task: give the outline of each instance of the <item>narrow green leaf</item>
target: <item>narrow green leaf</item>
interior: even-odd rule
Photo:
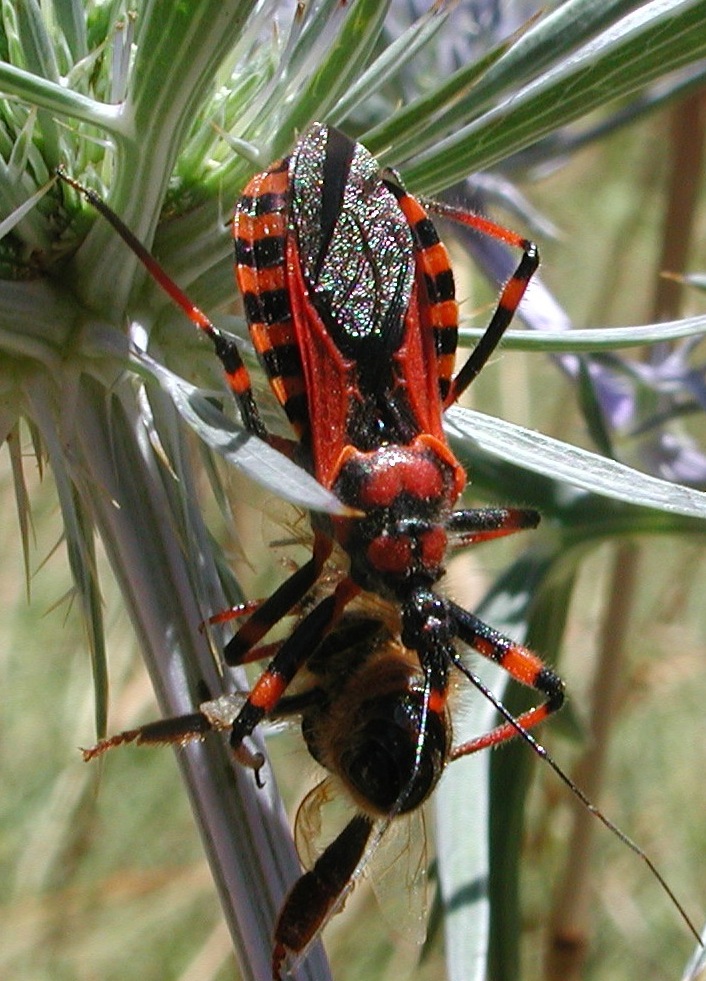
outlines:
[[[383,86],[401,72],[426,46],[431,44],[448,18],[449,8],[435,5],[397,38],[383,48],[367,69],[358,78],[327,115],[327,122],[337,126],[356,109],[363,100],[381,90]]]
[[[55,83],[60,83],[60,75],[52,42],[47,31],[45,22],[37,0],[25,0],[17,6],[19,35],[24,54],[24,63],[27,69]]]
[[[88,54],[85,5],[78,0],[54,0],[53,6],[58,23],[68,44],[73,60],[78,61]]]
[[[244,430],[226,416],[196,388],[146,355],[140,354],[138,360],[169,394],[177,410],[201,439],[247,476],[278,495],[306,509],[336,514],[345,513],[345,508],[335,496],[321,485],[309,474],[286,457]]]
[[[495,63],[506,50],[506,45],[500,44],[476,63],[461,68],[440,86],[405,105],[387,119],[363,134],[362,140],[374,155],[384,161],[393,150],[396,164],[407,155],[419,153],[421,146],[429,146],[436,129],[442,126],[444,135],[447,131],[445,125],[438,122],[436,128],[432,122],[435,116],[440,120],[444,109],[455,104],[468,90],[472,91],[487,69]]]
[[[706,333],[706,316],[698,316],[681,320],[643,326],[611,328],[599,327],[585,330],[549,331],[508,330],[503,337],[502,347],[511,350],[525,350],[574,353],[621,349],[677,340]],[[460,333],[461,342],[474,343],[484,334],[486,328],[474,328],[462,327]]]
[[[25,582],[27,597],[29,602],[31,578],[29,554],[29,534],[31,523],[31,509],[24,476],[23,457],[20,442],[20,430],[17,424],[6,438],[11,460],[16,505],[21,539],[25,573]]]
[[[27,396],[33,411],[33,417],[39,428],[51,465],[62,515],[69,565],[86,628],[96,690],[95,715],[98,735],[105,733],[108,694],[106,653],[99,585],[93,536],[93,525],[71,474],[64,450],[63,439],[56,430],[52,402],[55,395],[48,386],[36,385]],[[72,401],[68,389],[64,394],[67,404]]]
[[[55,182],[55,177],[29,197],[20,205],[12,210],[4,220],[0,222],[0,239],[4,238],[7,234],[17,227],[36,206],[36,205],[52,187]],[[18,234],[22,234],[26,241],[28,241],[31,233],[33,237],[34,229],[32,229],[30,234],[26,229],[23,233],[18,230]],[[34,244],[36,245],[45,239],[38,239],[34,237]]]
[[[89,511],[79,493],[74,492],[75,513],[81,530],[82,548],[90,574],[85,578],[81,594],[81,603],[91,659],[92,676],[95,696],[95,730],[97,739],[103,738],[107,731],[109,685],[103,614],[103,606],[97,568],[93,522]]]
[[[666,64],[672,71],[706,56],[706,33],[703,29],[706,16],[706,0],[652,0],[585,45],[577,52],[501,104],[422,154],[402,173],[410,186],[429,193],[444,189],[476,170],[490,167],[499,160],[535,142],[543,136],[585,114],[637,90],[664,74]]]
[[[325,119],[329,110],[359,75],[361,66],[366,64],[381,30],[390,0],[359,0],[352,5],[341,29],[328,51],[318,56],[315,70],[301,90],[296,95],[283,118],[282,134],[302,132],[313,119]],[[279,154],[281,148],[277,146],[274,151]]]
[[[489,956],[489,974],[495,979],[509,981],[519,976],[520,952],[520,877],[526,842],[523,835],[525,801],[535,760],[531,749],[520,740],[514,740],[493,753],[490,765],[491,794],[489,831],[491,860],[490,889],[491,911],[491,932]],[[505,632],[527,644],[551,665],[556,664],[569,609],[574,583],[574,566],[566,562],[562,546],[550,552],[529,549],[501,576],[482,603],[482,615]],[[528,707],[528,691],[515,684],[508,684],[502,699],[506,707],[516,715]],[[549,728],[561,721],[560,717],[547,722]]]
[[[665,511],[669,513],[701,518],[706,517],[706,493],[662,480],[637,471],[625,465],[547,436],[468,409],[454,408],[446,414],[446,430],[451,436],[476,442],[482,449],[523,468],[578,487],[599,495]]]
[[[503,756],[513,748],[508,745],[494,753],[484,752],[454,761],[449,765],[435,794],[435,815],[439,876],[443,899],[445,932],[450,981],[487,978],[486,956],[489,938],[489,884],[496,888],[499,880],[507,884],[497,867],[490,869],[501,854],[496,839],[499,834],[512,835],[517,827],[523,797],[519,778],[512,797],[512,809],[505,813],[513,815],[512,826],[492,827],[489,773],[497,756]],[[526,640],[528,614],[535,596],[552,566],[551,556],[527,552],[501,576],[476,611],[487,622],[519,642]],[[497,719],[494,707],[469,685],[464,685],[456,694],[454,717],[454,743],[459,744],[491,730]],[[494,664],[468,654],[469,666],[496,695],[505,700],[509,676]],[[518,848],[521,836],[518,830],[515,842],[505,841],[502,859],[512,867],[514,845]],[[508,892],[506,914],[511,916],[512,895]],[[459,828],[472,828],[472,834],[459,834]],[[527,746],[518,746],[518,752],[528,754]]]
[[[0,86],[5,94],[13,95],[31,105],[47,109],[61,117],[68,117],[90,123],[97,126],[104,132],[120,136],[123,128],[121,107],[105,105],[30,72],[0,61]]]
[[[569,0],[525,28],[520,28],[515,38],[509,38],[478,62],[483,68],[474,84],[466,92],[459,90],[458,98],[449,101],[442,99],[435,105],[433,91],[427,93],[420,105],[427,124],[424,130],[423,142],[411,143],[405,135],[395,143],[398,161],[409,156],[416,156],[421,150],[434,147],[446,136],[476,117],[506,91],[515,93],[522,82],[537,75],[544,69],[557,62],[603,28],[611,25],[624,13],[640,5],[640,0],[607,0],[599,4],[592,0]],[[449,83],[443,83],[436,91],[441,95]],[[410,107],[404,107],[399,113],[407,113]],[[441,106],[446,104],[446,111],[440,113]]]

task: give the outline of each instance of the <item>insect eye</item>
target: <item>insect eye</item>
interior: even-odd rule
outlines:
[[[447,754],[447,736],[445,720],[433,713],[427,714],[423,741],[419,761],[416,760],[422,713],[421,694],[409,693],[403,697],[391,695],[367,701],[363,707],[365,715],[352,738],[350,747],[341,755],[341,770],[354,789],[378,812],[388,813],[402,797],[400,812],[412,810],[421,804],[431,792],[439,779]]]

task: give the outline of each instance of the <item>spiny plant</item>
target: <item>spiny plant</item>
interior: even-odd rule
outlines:
[[[62,2],[4,4],[0,17],[0,187],[3,221],[0,303],[0,432],[8,447],[29,579],[31,524],[24,447],[51,470],[73,585],[92,660],[97,735],[107,728],[108,668],[96,538],[108,557],[165,715],[193,709],[204,681],[214,694],[225,683],[198,623],[240,596],[221,548],[204,523],[198,494],[199,474],[206,473],[226,521],[238,515],[212,453],[246,474],[248,500],[258,487],[314,511],[337,506],[308,476],[243,434],[238,422],[212,395],[222,389],[215,361],[109,228],[76,195],[52,182],[57,165],[96,188],[200,306],[212,312],[233,299],[228,213],[249,176],[289,150],[298,134],[315,118],[342,127],[387,165],[399,168],[411,191],[438,195],[482,171],[464,190],[489,206],[501,203],[531,220],[510,182],[522,173],[560,164],[581,146],[702,86],[706,0],[570,1],[540,14],[493,4],[428,3],[411,19],[407,4],[332,0],[289,5],[268,0],[203,0],[198,4]],[[571,331],[540,286],[523,310],[527,325],[545,330],[514,333],[506,346],[550,352],[573,383],[596,453],[467,409],[453,412],[449,432],[479,496],[537,506],[552,531],[502,573],[481,607],[482,616],[550,657],[557,654],[579,565],[598,544],[639,535],[703,536],[704,495],[683,485],[704,483],[704,458],[674,435],[673,422],[686,402],[703,410],[703,385],[689,365],[690,347],[651,367],[615,354],[627,345],[674,342],[703,332],[703,318],[600,332]],[[480,756],[453,766],[438,793],[436,844],[449,978],[483,977],[490,948],[494,977],[517,977],[519,928],[513,883],[519,852],[524,776],[489,775],[489,758]],[[178,754],[244,977],[267,977],[272,922],[298,867],[271,778],[264,792],[231,766],[220,746],[208,743]],[[650,459],[652,475],[629,469],[614,458],[624,449],[619,430],[628,402],[633,416],[633,459]],[[455,725],[459,739],[489,728],[493,708],[477,698]],[[474,257],[496,279],[505,276],[507,258],[488,243],[471,243]],[[296,976],[326,978],[323,955],[317,950]],[[225,313],[218,322],[244,338],[243,318]],[[475,16],[474,42],[461,45],[461,27]],[[208,448],[196,461],[187,428]],[[489,793],[507,809],[494,810],[488,839]],[[497,919],[492,941],[488,929],[490,901]]]

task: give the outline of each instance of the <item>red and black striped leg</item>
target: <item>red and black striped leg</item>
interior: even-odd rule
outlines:
[[[299,623],[287,639],[282,643],[273,659],[257,681],[233,723],[230,739],[231,746],[237,758],[246,765],[258,770],[259,766],[242,746],[244,739],[251,734],[262,719],[275,711],[281,698],[294,677],[337,621],[348,603],[359,591],[350,580],[343,580],[332,594],[323,599]]]
[[[562,707],[564,699],[564,684],[560,677],[529,649],[519,644],[485,624],[477,617],[453,603],[448,603],[454,621],[456,636],[480,654],[498,664],[517,681],[538,691],[546,696],[546,702],[521,714],[516,720],[517,726],[508,722],[498,726],[489,732],[453,749],[449,758],[455,759],[501,743],[518,735],[518,727],[528,730]],[[463,672],[468,673],[458,654],[454,650],[453,661]]]
[[[423,199],[424,205],[431,211],[445,218],[465,225],[483,234],[504,242],[513,247],[521,249],[523,254],[515,272],[503,288],[497,307],[485,332],[478,342],[467,360],[453,380],[444,402],[445,409],[454,404],[486,364],[512,320],[531,278],[539,266],[539,253],[536,244],[483,217],[443,203]]]
[[[289,441],[270,436],[261,418],[253,394],[249,375],[233,339],[222,333],[199,308],[194,305],[134,234],[96,192],[84,186],[58,167],[57,175],[86,198],[89,202],[110,224],[134,253],[150,274],[187,316],[212,342],[216,353],[223,366],[228,384],[239,406],[244,426],[248,432],[261,438],[285,453],[290,451]]]
[[[459,547],[505,536],[523,530],[536,528],[540,521],[540,514],[533,509],[515,508],[490,508],[471,509],[453,512],[448,520],[446,528],[450,538],[452,547]]]
[[[248,620],[225,646],[223,653],[225,662],[231,666],[238,666],[255,659],[249,655],[262,638],[299,603],[316,582],[331,552],[332,546],[330,539],[321,533],[315,534],[312,558],[288,578],[282,584],[271,596],[257,607]]]

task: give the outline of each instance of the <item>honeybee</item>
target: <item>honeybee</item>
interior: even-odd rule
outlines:
[[[299,806],[295,827],[297,847],[305,871],[287,896],[275,926],[272,957],[273,978],[280,978],[286,959],[299,960],[345,901],[383,843],[393,837],[393,826],[413,814],[413,822],[402,832],[399,852],[404,852],[406,888],[421,895],[425,872],[425,835],[420,809],[435,787],[451,754],[451,719],[446,704],[437,712],[425,693],[424,677],[414,652],[405,648],[393,631],[394,608],[378,606],[375,617],[364,611],[349,611],[314,650],[292,693],[282,697],[268,722],[299,719],[303,738],[310,755],[327,772]],[[83,752],[88,761],[121,744],[182,744],[205,737],[210,732],[229,731],[248,694],[238,692],[201,703],[198,712],[152,723],[114,735]],[[344,797],[352,814],[322,851],[318,845],[325,808]],[[423,903],[418,899],[410,901],[410,923]],[[396,858],[388,856],[387,869],[397,864]]]

